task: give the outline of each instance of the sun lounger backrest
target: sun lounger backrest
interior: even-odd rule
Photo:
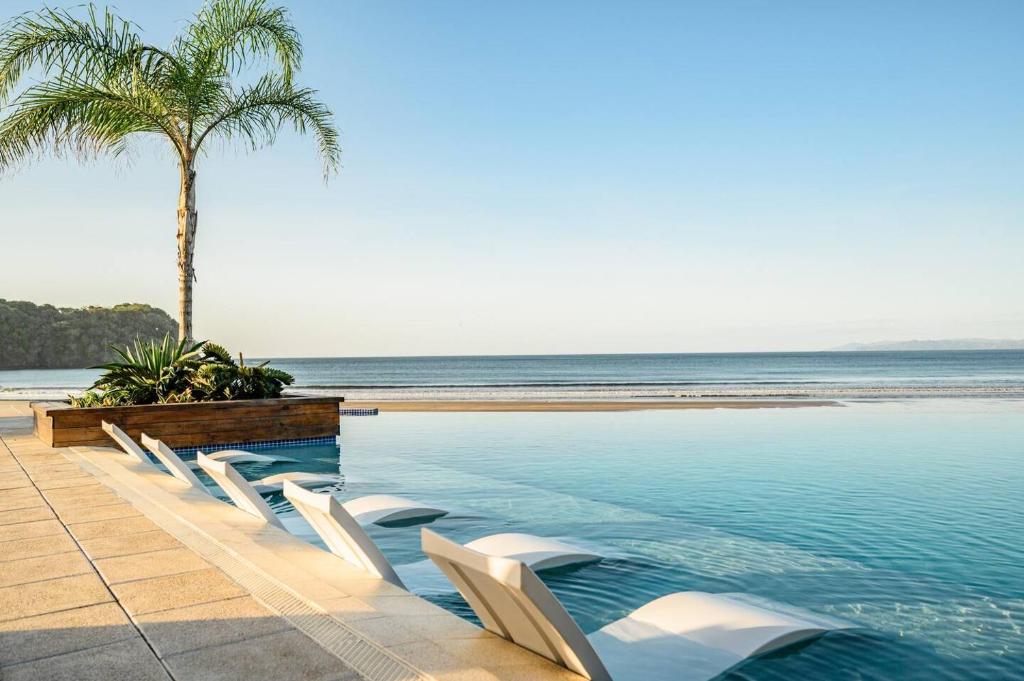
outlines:
[[[424,528],[421,532],[423,551],[447,576],[479,617],[486,629],[593,681],[611,681],[609,674],[584,634],[557,599],[529,567],[517,560],[490,556],[474,551]]]
[[[365,531],[331,494],[313,492],[286,480],[282,483],[284,495],[324,541],[330,551],[351,564],[401,588],[405,587],[388,560]]]
[[[273,511],[245,478],[226,462],[211,460],[201,452],[197,452],[197,463],[225,492],[237,507],[253,515],[263,519],[268,523],[277,527],[284,529],[282,524]]]
[[[141,433],[140,440],[145,447],[157,457],[174,477],[202,491],[208,491],[188,466],[178,457],[176,453],[160,440],[149,437],[146,433]]]
[[[101,427],[126,453],[141,462],[152,464],[148,457],[135,441],[119,428],[115,425],[105,421],[101,421]]]

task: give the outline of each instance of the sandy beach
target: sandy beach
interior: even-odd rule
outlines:
[[[773,400],[732,400],[670,401],[495,401],[346,401],[342,406],[347,409],[377,408],[384,412],[607,412],[653,410],[716,409],[746,409],[842,406],[840,402],[825,400],[807,400],[795,401]]]

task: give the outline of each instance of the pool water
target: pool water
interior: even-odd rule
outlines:
[[[341,444],[280,449],[304,463],[238,467],[249,478],[295,469],[345,473],[342,499],[373,493],[401,494],[453,510],[429,527],[462,543],[495,532],[518,531],[575,540],[610,557],[601,563],[542,576],[587,633],[655,598],[676,591],[744,592],[854,622],[859,630],[832,634],[803,647],[749,662],[726,679],[1024,679],[1024,402],[980,400],[923,400],[797,409],[657,411],[612,413],[400,413],[369,417],[343,417]],[[373,528],[369,531],[395,565],[404,565],[410,587],[444,607],[471,619],[473,614],[454,592],[442,588],[414,563],[421,561],[418,527]],[[280,514],[296,514],[278,494],[270,500]]]

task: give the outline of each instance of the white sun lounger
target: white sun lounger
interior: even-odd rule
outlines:
[[[421,520],[426,521],[447,515],[448,511],[435,507],[423,504],[407,498],[393,495],[368,495],[347,501],[342,504],[346,511],[361,525],[394,523],[408,521]]]
[[[521,561],[536,572],[570,566],[577,566],[601,561],[603,556],[555,539],[520,533],[503,533],[486,536],[463,545],[477,552],[497,557],[510,558]]]
[[[284,484],[284,495],[322,538],[330,551],[351,563],[400,587],[406,588],[393,568],[357,520],[349,512],[346,504],[341,504],[330,494],[312,492],[286,480]],[[481,538],[467,545],[498,552],[502,555],[515,555],[531,562],[540,569],[599,561],[602,557],[556,540],[518,533],[504,533]]]
[[[215,461],[222,461],[233,465],[253,463],[296,463],[300,461],[294,458],[277,455],[269,455],[233,449],[222,450],[206,455],[208,459]],[[186,465],[193,469],[199,469],[198,463],[190,462]]]
[[[147,455],[136,442],[117,426],[107,421],[101,421],[101,428],[120,446],[125,453],[139,461],[146,464],[152,465],[152,463]]]
[[[223,461],[212,460],[201,452],[197,452],[197,465],[211,477],[225,492],[237,507],[255,516],[280,529],[285,529],[280,520],[266,502],[253,488],[246,479],[234,469],[230,463]]]
[[[338,474],[315,473],[298,471],[290,471],[265,477],[251,482],[254,489],[261,494],[266,494],[281,491],[285,480],[306,488],[315,488],[344,482],[344,477]]]
[[[208,459],[215,461],[221,461],[235,465],[243,463],[265,463],[288,462],[295,463],[300,461],[294,458],[277,455],[271,455],[255,453],[242,450],[229,449],[219,451],[206,455]]]
[[[284,495],[324,541],[330,551],[350,563],[400,588],[406,588],[390,563],[362,527],[332,495],[318,493],[305,489],[290,481],[284,481],[283,486]]]
[[[421,530],[423,550],[449,578],[488,630],[593,681],[706,681],[749,659],[822,634],[838,624],[811,616],[805,619],[743,602],[741,596],[690,592],[678,593],[659,598],[587,637],[552,593],[528,566],[517,560],[486,555],[449,540],[425,528]]]
[[[174,477],[202,491],[210,492],[196,476],[188,465],[178,457],[176,453],[160,440],[150,437],[142,432],[140,439],[143,445],[161,462]]]

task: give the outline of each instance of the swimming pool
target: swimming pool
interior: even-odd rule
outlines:
[[[835,633],[801,648],[750,662],[726,679],[1024,679],[1024,402],[981,400],[930,400],[782,410],[711,410],[604,413],[412,413],[343,418],[341,446],[290,447],[279,452],[303,463],[238,467],[249,479],[289,469],[344,472],[342,499],[372,493],[402,494],[453,510],[430,527],[461,542],[496,532],[520,531],[578,540],[610,557],[600,563],[543,577],[585,631],[592,631],[652,599],[674,591],[746,592],[852,621],[863,628],[856,633]],[[394,564],[405,564],[409,587],[462,616],[472,615],[460,598],[427,577],[418,585],[411,564],[421,561],[418,527],[369,529]],[[295,514],[280,494],[271,503],[285,517]]]

